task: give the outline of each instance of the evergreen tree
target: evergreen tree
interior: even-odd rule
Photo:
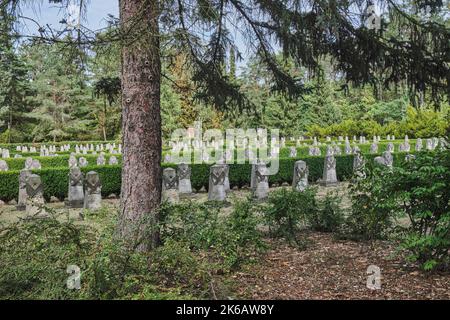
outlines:
[[[77,55],[65,55],[61,46],[37,42],[31,42],[21,48],[24,57],[30,66],[30,76],[33,88],[37,93],[34,100],[39,104],[29,115],[38,122],[32,133],[33,139],[39,141],[50,139],[54,141],[59,141],[69,139],[75,135],[81,135],[90,131],[92,123],[89,119],[90,107],[93,103],[92,98],[86,85],[86,77]]]
[[[21,140],[19,129],[18,127],[27,119],[27,114],[33,106],[32,102],[30,98],[34,93],[31,87],[28,74],[29,68],[18,55],[15,49],[13,38],[13,31],[12,26],[14,22],[13,17],[7,13],[5,8],[0,7],[0,130],[3,134],[0,138],[6,142],[12,142],[14,139]]]
[[[232,45],[230,48],[229,55],[229,77],[232,82],[236,81],[236,54],[235,49]]]
[[[104,141],[108,140],[108,130],[111,125],[111,118],[115,115],[119,114],[119,111],[117,107],[117,101],[120,95],[121,85],[119,77],[101,77],[94,85],[94,96],[103,100],[99,104],[95,104],[95,111],[92,112],[100,130]],[[116,126],[111,126],[114,128]]]

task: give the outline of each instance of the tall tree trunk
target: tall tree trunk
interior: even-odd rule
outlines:
[[[102,129],[103,134],[103,138],[106,143],[107,139],[107,135],[106,133],[107,127],[107,110],[106,99],[104,99],[104,100],[103,117],[104,115]]]
[[[161,69],[158,18],[158,3],[154,0],[120,0],[120,17],[125,37],[122,49],[122,119],[123,153],[121,197],[121,210],[119,218],[118,232],[122,239],[131,240],[144,238],[143,242],[139,245],[138,250],[148,250],[156,246],[159,241],[159,234],[155,228],[149,233],[145,232],[150,227],[154,227],[158,221],[156,210],[160,204],[161,198],[161,127],[160,104],[160,91]]]
[[[102,130],[104,143],[105,142],[107,141],[106,130],[105,126],[103,125]]]
[[[11,143],[11,139],[12,131],[11,133],[12,127],[12,113],[10,110],[9,114],[8,129],[8,143]]]

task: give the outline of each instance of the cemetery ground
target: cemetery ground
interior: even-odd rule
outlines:
[[[220,268],[212,260],[205,264],[198,264],[186,256],[185,261],[170,258],[170,254],[184,254],[176,249],[170,253],[162,261],[170,266],[163,267],[167,273],[160,283],[159,291],[165,291],[169,298],[254,299],[450,299],[450,274],[448,270],[424,271],[415,263],[409,263],[395,241],[354,241],[337,238],[333,233],[319,232],[305,229],[299,231],[303,245],[292,244],[284,239],[272,237],[262,228],[264,235],[262,240],[267,248],[261,252],[251,252],[243,264],[236,268]],[[117,198],[111,197],[103,200],[103,209],[96,213],[86,213],[84,220],[80,220],[79,215],[81,209],[67,209],[62,202],[54,201],[46,205],[62,216],[57,219],[65,222],[68,216],[76,225],[91,227],[99,232],[94,236],[99,237],[104,227],[110,225],[116,215],[119,202]],[[323,199],[330,190],[336,192],[341,200],[340,206],[345,209],[351,205],[348,196],[347,183],[341,183],[336,187],[319,187],[317,197]],[[0,223],[11,225],[24,218],[26,214],[16,211],[14,206],[5,204],[0,207]],[[236,203],[245,199],[250,195],[250,191],[244,188],[230,191],[229,204],[220,209],[220,215],[229,215]],[[372,290],[367,287],[367,268],[371,265],[377,265],[381,270],[381,290]],[[188,197],[194,203],[206,203],[207,193],[201,192]],[[123,298],[147,299],[168,297],[149,294],[144,291],[137,295]],[[209,260],[207,251],[194,251],[199,260]],[[270,188],[271,193],[288,187]],[[192,277],[193,283],[187,284],[184,278]],[[146,281],[139,276],[136,276],[135,281]],[[109,298],[105,296],[99,294],[98,298]],[[102,255],[99,251],[90,254]],[[47,248],[51,252],[55,248]]]

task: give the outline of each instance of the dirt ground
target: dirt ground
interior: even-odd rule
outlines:
[[[333,239],[331,234],[315,233],[308,233],[309,245],[306,250],[291,247],[282,242],[270,241],[272,249],[267,253],[260,264],[249,266],[247,270],[238,273],[234,276],[240,296],[250,299],[450,299],[450,273],[435,273],[429,274],[419,270],[417,266],[407,264],[401,256],[396,255],[394,245],[384,242],[376,242],[371,246],[366,243],[359,243],[348,241],[340,241]],[[381,289],[375,290],[367,288],[368,267],[372,265],[379,267],[381,272],[380,277]]]
[[[242,270],[232,275],[235,284],[237,297],[252,299],[450,299],[450,273],[427,273],[422,271],[415,265],[406,263],[404,258],[397,253],[395,244],[388,242],[363,243],[337,240],[330,234],[314,232],[305,232],[309,243],[305,250],[290,246],[281,240],[266,239],[270,248],[258,263],[247,266]],[[0,222],[11,223],[25,216],[25,212],[18,212],[13,205],[1,205],[0,210]],[[367,268],[372,265],[379,267],[381,272],[381,290],[367,289]],[[81,220],[79,216],[81,209],[68,209],[60,202],[47,204],[58,212],[64,213],[81,224],[87,223],[94,224],[100,221]],[[323,197],[328,191],[336,192],[342,197],[342,208],[350,205],[345,184],[341,184],[336,188],[319,188],[318,196]],[[228,199],[232,203],[249,195],[249,190],[232,190]],[[104,199],[104,205],[112,210],[118,208],[118,199]],[[207,201],[207,193],[198,193],[189,198],[199,201]],[[228,206],[225,211],[231,210],[233,206]]]

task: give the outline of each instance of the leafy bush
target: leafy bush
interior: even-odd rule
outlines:
[[[47,219],[40,219],[22,220],[16,223],[0,229],[0,242],[2,246],[0,252],[0,299],[73,299],[78,298],[78,290],[69,290],[66,286],[66,281],[69,276],[66,272],[68,265],[78,265],[82,271],[86,269],[86,261],[95,247],[95,231],[85,226],[77,226],[67,221],[59,221],[54,215]]]
[[[352,205],[349,215],[346,217],[344,226],[340,231],[340,237],[358,240],[364,240],[387,239],[398,216],[398,213],[393,206],[394,202],[385,191],[383,184],[392,177],[392,171],[384,167],[369,164],[366,167],[366,179],[354,179],[349,187]]]
[[[246,259],[250,254],[264,249],[260,233],[256,228],[259,221],[253,212],[253,204],[249,201],[238,202],[236,206],[228,217],[219,216],[221,205],[217,203],[210,203],[198,204],[191,202],[187,202],[176,204],[163,204],[160,215],[161,219],[161,236],[162,240],[171,239],[181,243],[185,243],[191,250],[204,250],[212,252],[215,259],[226,268],[234,268]]]
[[[450,248],[450,193],[449,189],[450,173],[450,162],[449,151],[418,153],[415,160],[406,161],[391,169],[375,166],[366,170],[367,178],[362,180],[354,181],[350,188],[352,199],[352,209],[345,222],[345,226],[341,231],[340,236],[366,240],[385,239],[396,235],[395,231],[400,229],[401,247],[410,253],[409,259],[422,263],[423,267],[428,270],[441,266],[448,265]],[[394,228],[394,222],[401,217],[406,217],[410,221],[408,226]]]
[[[262,239],[261,233],[258,229],[258,226],[261,221],[260,217],[255,214],[259,211],[251,199],[248,199],[235,202],[233,210],[230,215],[226,220],[224,237],[220,238],[218,245],[222,251],[226,253],[226,264],[231,267],[235,267],[244,262],[252,260],[252,255],[263,251],[267,248]]]
[[[406,134],[412,137],[441,137],[446,135],[446,132],[450,126],[448,120],[444,118],[444,115],[440,113],[433,110],[418,110],[408,106],[407,111],[407,118],[404,122],[403,120],[398,127],[398,134],[404,135]]]
[[[318,210],[312,211],[309,217],[309,222],[312,228],[317,231],[324,232],[333,232],[338,230],[342,226],[344,219],[343,210],[339,207],[340,203],[339,195],[335,194],[331,194],[327,193],[326,197],[318,203]]]
[[[449,186],[450,178],[450,157],[449,151],[439,152],[433,153],[422,153],[413,161],[406,162],[400,167],[394,168],[391,178],[383,183],[384,191],[390,198],[395,210],[409,218],[410,224],[403,237],[402,247],[410,252],[410,259],[422,263],[424,268],[428,270],[448,264],[450,260],[450,190]]]
[[[136,245],[129,240],[123,242],[115,236],[116,215],[110,213],[102,223],[101,230],[88,225],[75,223],[47,208],[51,215],[45,218],[33,219],[24,219],[0,228],[0,241],[2,245],[0,252],[0,299],[168,299],[209,298],[220,292],[211,293],[211,276],[215,268],[202,254],[191,252],[187,245],[170,238],[165,239],[164,245],[149,253],[140,252],[135,250]],[[81,273],[80,290],[71,290],[66,285],[69,275],[66,271],[69,265],[79,266]],[[92,215],[85,215],[89,220]]]
[[[377,121],[371,120],[363,120],[359,121],[353,120],[345,120],[339,123],[324,127],[317,125],[313,125],[308,128],[308,135],[320,137],[333,136],[358,136],[363,135],[370,138],[374,135],[393,135],[400,137],[407,135],[411,138],[440,137],[445,136],[450,127],[444,113],[437,112],[433,110],[417,110],[410,106],[406,108],[406,116],[403,120],[401,114],[405,113],[402,101],[394,101],[387,104],[383,103],[371,110],[370,115],[374,117]],[[392,114],[393,106],[398,110],[392,120],[388,118],[386,112]]]
[[[309,187],[303,192],[299,192],[284,188],[275,191],[269,194],[267,205],[263,211],[264,217],[266,222],[269,227],[271,233],[276,236],[280,236],[286,238],[289,242],[301,245],[303,244],[297,236],[301,224],[305,225],[311,215],[315,215],[317,210],[317,206],[315,198],[317,192],[316,188]]]
[[[219,235],[217,231],[219,224],[218,218],[220,209],[220,204],[212,203],[199,204],[192,201],[186,201],[177,204],[163,203],[160,209],[160,213],[161,235],[162,241],[167,238],[173,239],[177,241],[189,244],[191,248],[202,249],[206,249],[216,242]]]
[[[196,253],[192,251],[186,243],[176,241],[169,238],[164,243],[164,245],[157,248],[151,253],[151,262],[149,272],[155,275],[156,283],[162,284],[166,287],[173,288],[178,288],[182,293],[192,295],[199,297],[208,297],[211,295],[209,285],[213,279],[210,270],[210,266],[205,263]]]

